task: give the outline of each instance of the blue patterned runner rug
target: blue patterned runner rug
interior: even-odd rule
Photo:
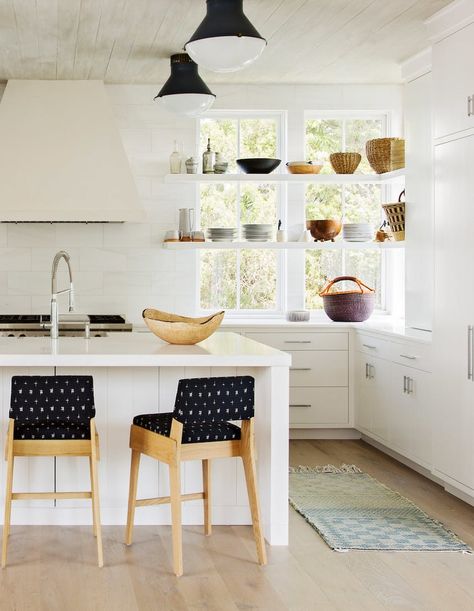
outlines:
[[[291,468],[289,479],[290,503],[311,525],[331,548],[336,551],[361,550],[436,551],[455,551],[472,553],[471,548],[440,523],[432,519],[414,504],[396,492],[388,488],[353,465],[343,465],[339,468],[328,465],[323,467],[305,467]]]

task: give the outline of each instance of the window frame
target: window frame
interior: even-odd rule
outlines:
[[[307,144],[306,127],[308,121],[321,119],[326,120],[342,120],[342,151],[346,151],[346,122],[352,120],[380,120],[382,124],[381,137],[387,137],[391,132],[392,118],[393,112],[388,110],[373,109],[357,110],[305,110],[303,120],[303,143],[305,157]],[[388,279],[392,272],[399,267],[395,261],[393,255],[388,250],[381,250],[381,268],[380,273],[381,295],[381,307],[375,311],[380,314],[390,314],[394,307],[394,290]],[[392,201],[388,198],[393,195],[393,187],[382,183],[381,188],[381,201]],[[342,271],[345,272],[346,258],[346,252],[351,250],[350,246],[341,248],[342,256]],[[306,272],[304,271],[303,303],[306,309]],[[342,185],[341,202],[344,211],[344,185]],[[304,220],[306,220],[306,188],[305,190]],[[317,313],[322,309],[311,309],[312,314]]]
[[[240,155],[240,121],[248,119],[273,119],[276,123],[276,153],[283,163],[287,156],[287,118],[288,112],[284,110],[210,110],[196,120],[196,141],[200,146],[201,136],[201,121],[208,119],[218,120],[223,119],[235,120],[237,124],[237,154]],[[241,318],[279,318],[286,309],[287,297],[287,255],[285,250],[275,250],[276,266],[276,304],[274,309],[246,309],[240,308],[226,309],[226,314],[228,318],[236,319]],[[277,218],[281,219],[285,227],[287,222],[287,210],[288,206],[287,187],[285,183],[274,182],[276,192]],[[197,251],[196,280],[197,291],[195,308],[199,312],[205,314],[214,311],[201,307],[201,256],[203,251]],[[198,204],[196,208],[196,222],[200,227],[201,217],[201,200],[200,185],[196,184],[196,200]],[[241,248],[237,252],[237,277],[236,281],[237,293],[237,304],[240,305],[240,270]],[[241,198],[241,188],[244,182],[230,183],[236,185],[238,206],[237,205],[238,225],[240,228]],[[267,184],[263,182],[253,184]],[[228,182],[223,179],[222,183]]]

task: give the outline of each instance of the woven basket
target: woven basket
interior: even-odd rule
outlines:
[[[398,138],[380,138],[371,140],[366,143],[366,150],[367,158],[372,168],[376,173],[380,174],[400,169],[405,167],[405,140]]]
[[[395,241],[404,241],[405,237],[405,202],[401,201],[402,197],[406,191],[402,191],[397,202],[382,205]]]
[[[192,345],[204,340],[217,330],[223,320],[225,312],[222,311],[206,317],[193,318],[181,316],[149,308],[143,311],[142,316],[149,329],[158,337],[171,344]]]
[[[336,322],[362,322],[368,319],[373,311],[375,303],[375,291],[367,286],[360,280],[352,276],[343,276],[336,278],[329,282],[319,294],[323,299],[324,310],[330,319]],[[342,281],[351,281],[357,284],[357,290],[347,291],[331,292],[331,288],[337,283]]]
[[[361,161],[361,156],[359,153],[343,152],[338,153],[334,153],[330,155],[330,161],[332,166],[334,170],[337,174],[353,174],[359,165]]]

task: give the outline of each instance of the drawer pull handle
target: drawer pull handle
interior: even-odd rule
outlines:
[[[285,340],[284,344],[311,344],[311,340]]]
[[[312,406],[309,404],[290,404],[290,408],[309,408]]]
[[[371,345],[367,344],[363,344],[362,343],[363,347],[373,350],[376,350],[377,349],[376,346]]]
[[[311,371],[311,368],[290,368],[291,371]]]
[[[408,355],[402,354],[400,354],[400,357],[403,358],[410,360],[416,360],[420,357]]]

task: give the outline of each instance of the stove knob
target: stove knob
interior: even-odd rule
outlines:
[[[14,333],[10,333],[6,336],[9,337],[15,337]]]
[[[20,336],[18,337],[26,337],[26,334],[22,333],[18,335]]]

